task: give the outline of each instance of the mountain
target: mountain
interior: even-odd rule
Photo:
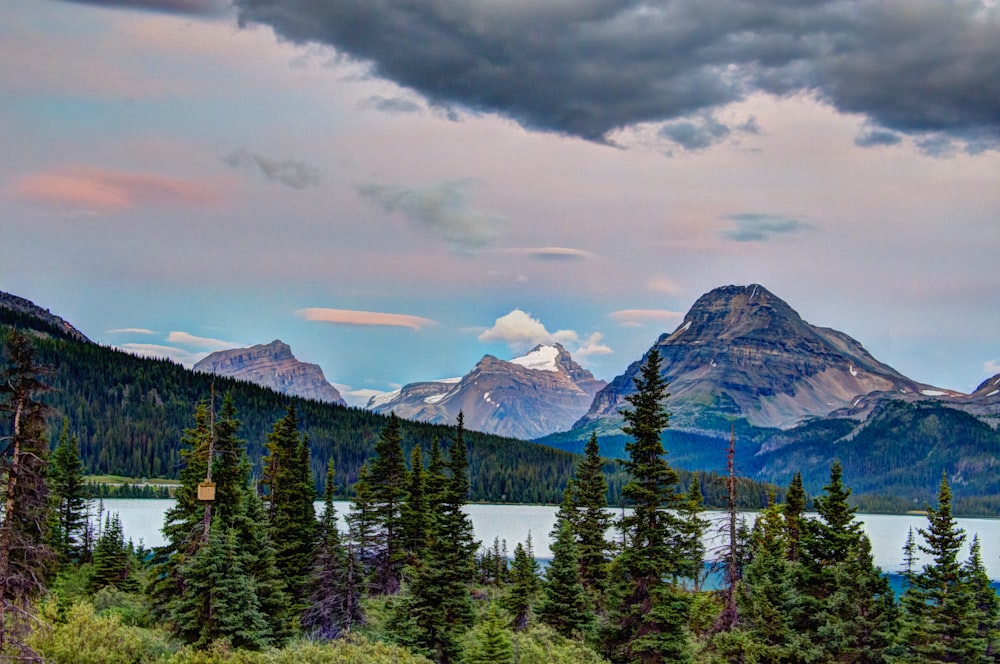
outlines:
[[[25,326],[38,332],[42,332],[77,341],[86,342],[90,341],[86,336],[62,318],[24,298],[0,291],[0,323],[11,325],[16,327]]]
[[[439,381],[411,383],[396,391],[373,397],[367,407],[379,413],[395,412],[401,418],[434,423],[453,423],[459,412],[463,412],[467,429],[526,439],[531,439],[567,429],[586,412],[595,394],[606,385],[580,366],[560,344],[538,346],[525,355],[506,362],[490,355],[484,356],[469,373],[461,378]]]
[[[732,430],[736,437],[736,468],[754,479],[786,486],[799,471],[808,492],[821,492],[834,459],[841,461],[845,484],[855,489],[856,501],[867,509],[896,511],[922,508],[933,496],[943,471],[948,474],[959,509],[967,514],[994,514],[1000,505],[997,469],[1000,465],[1000,375],[988,379],[970,395],[930,386],[906,377],[872,357],[860,343],[840,331],[809,325],[789,305],[759,285],[719,287],[698,299],[676,330],[662,335],[655,343],[662,357],[661,373],[669,383],[670,395],[665,405],[672,417],[662,439],[670,461],[678,467],[720,472],[725,471],[725,448]],[[537,442],[576,452],[592,431],[598,432],[603,455],[622,458],[628,438],[621,433],[618,409],[626,407],[644,356],[597,394],[590,409],[569,431],[543,438]]]
[[[326,380],[322,370],[318,365],[302,362],[295,358],[289,346],[278,339],[270,343],[243,348],[225,350],[212,353],[194,365],[195,371],[244,380],[292,396],[340,405],[347,405],[338,390]]]
[[[806,323],[789,305],[760,285],[718,287],[698,299],[675,331],[661,336],[655,344],[662,358],[661,373],[670,385],[669,408],[672,414],[672,426],[696,430],[728,429],[727,418],[742,418],[755,427],[784,429],[811,418],[825,416],[838,409],[851,407],[859,397],[875,392],[946,395],[951,393],[912,380],[872,357],[861,344],[844,333]],[[634,392],[634,380],[646,358],[632,364],[597,395],[589,410],[573,428],[616,429],[621,420],[618,410],[628,406],[626,397]]]

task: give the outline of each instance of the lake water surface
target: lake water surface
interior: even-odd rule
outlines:
[[[506,541],[510,555],[518,542],[524,542],[530,532],[536,557],[540,559],[551,558],[549,535],[554,523],[557,508],[553,506],[523,505],[494,505],[472,504],[466,508],[472,520],[476,537],[485,546],[490,546],[496,537]],[[910,529],[926,528],[928,524],[925,515],[910,515],[859,514],[858,518],[872,541],[875,563],[886,572],[899,571],[902,565],[902,549]],[[166,510],[174,504],[174,500],[138,499],[104,499],[105,511],[119,513],[126,539],[151,547],[164,544],[161,528]],[[969,541],[975,533],[979,536],[984,563],[991,578],[1000,581],[1000,520],[961,518],[956,520],[967,535],[966,547],[962,554],[962,560],[967,556]],[[714,531],[723,525],[725,513],[709,511],[703,515],[714,523],[705,543],[710,552],[721,543],[721,539]],[[350,508],[350,502],[340,501],[335,503],[342,530],[346,529],[345,517]],[[756,517],[755,512],[741,514],[751,524]],[[317,513],[322,512],[322,503],[317,503]],[[614,538],[617,534],[612,530],[608,538]]]

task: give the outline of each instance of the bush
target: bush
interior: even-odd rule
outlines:
[[[119,614],[113,612],[97,616],[93,606],[87,603],[78,603],[69,608],[64,622],[36,630],[30,639],[30,645],[44,657],[45,661],[51,664],[166,664],[173,650],[166,635],[156,630],[124,625]]]
[[[606,660],[584,643],[563,637],[546,625],[536,624],[523,631],[513,633],[513,646],[518,664],[606,664]]]

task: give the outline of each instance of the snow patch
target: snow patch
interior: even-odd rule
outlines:
[[[999,393],[1000,393],[1000,390],[994,390],[986,394],[987,397],[995,395]]]
[[[524,356],[512,359],[511,363],[524,367],[530,370],[541,371],[558,372],[559,368],[556,361],[560,352],[556,347],[545,345],[537,348]]]
[[[376,395],[371,398],[368,404],[368,408],[373,409],[389,403],[393,401],[401,395],[401,389],[396,390]]]
[[[853,366],[853,364],[849,364],[849,371],[852,376],[856,377],[859,375],[857,370]]]
[[[921,394],[925,396],[944,396],[948,393],[942,391],[936,390],[921,390]]]
[[[674,334],[679,334],[685,332],[690,329],[692,323],[693,322],[689,320],[682,324],[684,325],[677,330],[676,330]]]

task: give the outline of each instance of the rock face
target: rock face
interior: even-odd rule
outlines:
[[[861,396],[876,392],[923,394],[947,392],[911,380],[871,356],[855,339],[835,330],[817,327],[805,322],[790,306],[760,285],[719,287],[698,299],[677,329],[660,337],[656,344],[662,358],[661,373],[669,383],[671,426],[692,429],[720,429],[726,417],[744,418],[756,426],[786,428],[807,419],[825,416],[836,410],[851,407]],[[642,358],[597,394],[589,411],[575,426],[581,427],[597,423],[599,429],[617,428],[622,420],[617,410],[630,406],[624,397],[635,392],[633,380],[646,358]]]
[[[532,439],[569,428],[588,408],[595,394],[606,385],[576,363],[561,345],[539,345],[525,356],[507,362],[486,354],[465,377],[445,381],[412,383],[394,392],[374,397],[369,401],[368,408],[381,413],[394,412],[402,418],[445,424],[454,423],[459,412],[464,413],[466,429],[525,439]]]
[[[4,309],[19,315],[34,319],[61,335],[76,341],[89,342],[91,341],[78,330],[62,318],[24,298],[0,291],[0,309]]]
[[[212,353],[194,365],[195,371],[240,379],[289,395],[323,402],[346,405],[337,389],[326,380],[322,370],[318,365],[302,362],[295,358],[289,346],[278,339],[268,344],[256,345],[248,348],[224,350]]]

